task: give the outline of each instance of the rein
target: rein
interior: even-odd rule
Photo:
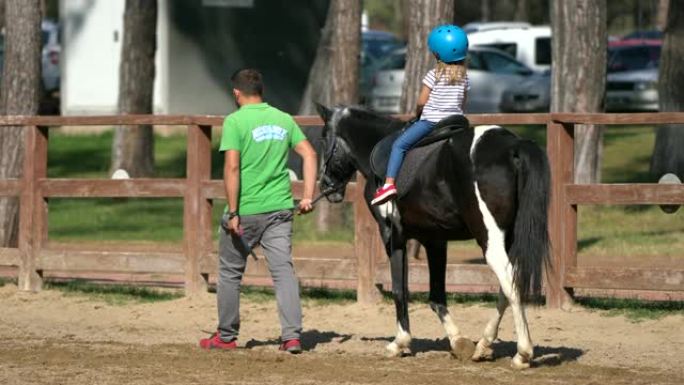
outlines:
[[[319,201],[331,193],[335,191],[335,189],[334,187],[330,187],[320,192],[318,196],[313,199],[311,204],[313,206]]]

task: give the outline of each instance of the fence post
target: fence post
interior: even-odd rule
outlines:
[[[576,243],[577,213],[576,206],[568,205],[565,193],[565,185],[574,183],[574,124],[560,123],[552,120],[547,123],[547,151],[550,163],[552,181],[551,196],[551,205],[549,213],[549,232],[551,243],[552,265],[546,276],[546,303],[549,308],[562,308],[572,304],[572,289],[568,290],[564,287],[565,274],[568,267],[576,265]]]
[[[377,249],[377,242],[374,242],[374,238],[379,237],[377,225],[370,212],[364,199],[365,179],[360,173],[357,172],[354,204],[355,242],[354,247],[357,260],[357,302],[365,304],[370,304],[377,303],[381,298],[380,294],[375,285],[375,259],[374,255]]]
[[[39,291],[42,287],[42,276],[38,268],[39,264],[38,258],[47,226],[46,219],[46,203],[39,188],[38,180],[47,176],[47,154],[48,132],[47,127],[27,126],[24,128],[25,142],[22,181],[22,191],[20,197],[19,226],[18,246],[21,254],[18,278],[18,285],[20,290],[29,291]]]
[[[201,273],[201,265],[203,257],[208,249],[207,242],[211,242],[211,221],[212,201],[204,197],[202,193],[202,183],[211,179],[211,126],[199,125],[189,125],[187,139],[186,187],[184,198],[184,253],[186,258],[185,273],[185,295],[193,295],[207,290],[207,283]]]

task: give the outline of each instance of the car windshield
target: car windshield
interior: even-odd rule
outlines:
[[[398,39],[390,34],[374,33],[368,32],[370,33],[365,33],[362,39],[362,49],[364,53],[366,53],[376,59],[384,57],[393,50],[403,46],[402,42]]]
[[[485,44],[481,46],[483,46],[497,49],[507,53],[508,54],[513,57],[516,57],[517,53],[517,43],[494,43],[492,44]]]
[[[536,55],[535,53],[535,63],[539,65],[551,65],[551,39],[547,37],[542,37],[535,40]]]
[[[378,65],[378,70],[399,70],[404,68],[406,63],[406,54],[402,52],[403,53],[394,53],[388,56],[381,61]]]
[[[614,47],[609,49],[608,60],[608,72],[615,72],[628,71],[658,68],[661,50],[660,46],[655,45],[651,46]]]
[[[486,64],[487,70],[491,72],[503,74],[523,74],[530,73],[530,70],[522,64],[507,56],[494,52],[487,51],[480,53]]]

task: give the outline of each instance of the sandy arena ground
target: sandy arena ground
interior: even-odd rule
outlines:
[[[520,373],[509,368],[510,358],[516,349],[510,311],[503,322],[493,362],[465,363],[451,358],[443,331],[435,316],[425,304],[413,303],[410,310],[413,333],[413,356],[390,358],[384,357],[384,347],[394,335],[394,306],[389,303],[365,307],[354,303],[323,305],[307,299],[304,304],[304,355],[292,356],[277,351],[279,329],[274,301],[259,302],[243,301],[240,349],[232,352],[202,351],[197,346],[198,340],[216,327],[215,298],[213,294],[148,304],[111,305],[78,295],[66,295],[54,289],[35,294],[18,292],[13,284],[0,287],[0,384],[217,384],[473,384],[684,384],[684,316],[678,315],[635,323],[621,316],[607,316],[601,312],[576,308],[569,312],[532,308],[528,313],[531,333],[536,346],[535,368]],[[478,305],[454,305],[449,308],[466,337],[476,340],[494,309]]]

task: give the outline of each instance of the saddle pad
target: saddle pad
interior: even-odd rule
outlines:
[[[408,152],[405,157],[395,183],[400,197],[407,191],[420,171],[422,165],[428,157],[446,143],[446,138],[421,147],[413,148]],[[398,132],[385,138],[377,144],[373,151],[371,158],[371,167],[378,180],[384,180],[392,144],[394,140],[401,132]]]
[[[397,180],[397,187],[401,195],[401,188],[399,182],[402,178],[410,178],[403,171],[406,169],[413,172],[418,170],[409,170],[413,166],[416,160],[420,160],[427,156],[430,151],[419,151],[425,148],[429,148],[431,152],[436,146],[434,144],[443,144],[445,140],[453,136],[456,131],[469,127],[469,122],[463,115],[455,115],[446,118],[438,123],[432,133],[419,141],[413,148],[408,151]],[[384,180],[393,143],[404,130],[392,133],[376,144],[371,153],[370,164],[373,172],[377,178]],[[412,166],[408,166],[409,156],[412,160]],[[405,186],[410,185],[401,183]]]

